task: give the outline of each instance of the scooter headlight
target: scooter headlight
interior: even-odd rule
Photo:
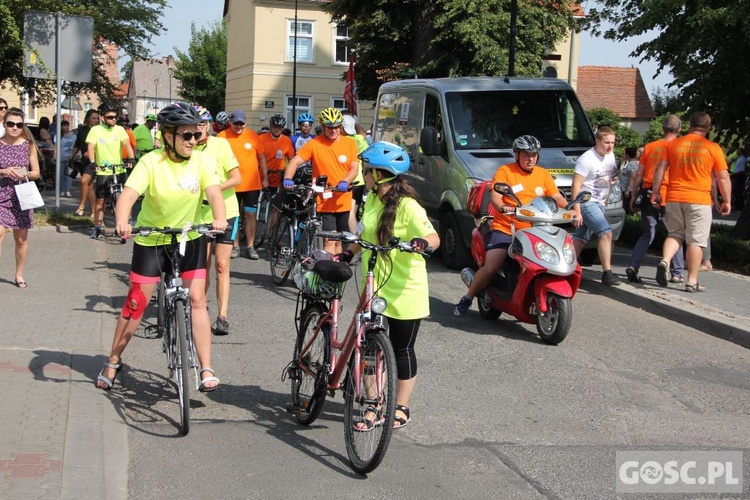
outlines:
[[[575,249],[573,243],[567,240],[563,247],[563,257],[564,261],[568,264],[573,264],[576,259],[575,255],[576,255]]]
[[[382,314],[385,310],[387,306],[387,302],[384,298],[380,297],[373,297],[371,304],[371,310],[376,314]]]
[[[560,260],[559,254],[554,247],[542,241],[537,241],[535,247],[535,251],[537,256],[546,262],[554,265],[559,264]]]

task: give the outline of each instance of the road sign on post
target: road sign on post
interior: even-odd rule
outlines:
[[[93,18],[89,17],[64,15],[60,12],[52,13],[33,11],[26,11],[24,17],[24,37],[25,47],[23,75],[28,78],[51,79],[56,81],[56,116],[61,117],[62,93],[62,80],[86,83],[91,82],[92,74]],[[61,148],[55,148],[55,170],[57,177],[61,176]],[[56,182],[55,207],[60,208],[60,183]],[[56,122],[56,137],[61,137],[61,121],[59,118]]]
[[[92,54],[94,23],[92,17],[76,16],[35,11],[26,11],[24,17],[24,39],[25,45],[24,76],[31,78],[56,79],[56,63],[60,65],[60,75],[64,81],[90,83],[92,78]],[[58,31],[60,34],[61,60],[56,62],[57,38]]]

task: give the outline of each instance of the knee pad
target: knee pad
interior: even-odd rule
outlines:
[[[144,312],[147,306],[146,295],[142,292],[140,283],[133,283],[125,301],[125,304],[123,308],[123,318],[128,319],[140,319]],[[133,307],[132,303],[136,304]]]

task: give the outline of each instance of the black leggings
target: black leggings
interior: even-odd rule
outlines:
[[[388,317],[390,340],[395,352],[397,368],[397,375],[399,380],[407,380],[416,376],[417,372],[417,362],[414,347],[421,319],[409,320],[401,320]]]

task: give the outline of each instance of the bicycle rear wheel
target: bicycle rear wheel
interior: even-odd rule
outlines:
[[[178,393],[178,399],[180,410],[180,430],[183,435],[187,435],[190,427],[190,395],[189,372],[191,363],[190,352],[188,344],[188,329],[189,319],[184,303],[178,300],[175,304],[175,340],[176,344],[173,354],[175,357],[175,381]]]
[[[270,254],[271,252],[271,274],[275,284],[281,286],[286,282],[291,271],[292,265],[292,256],[291,239],[289,219],[281,216],[277,221],[271,243]]]
[[[386,453],[392,433],[395,414],[397,377],[395,357],[391,343],[383,332],[371,332],[366,335],[366,345],[362,350],[358,366],[354,366],[354,353],[350,361],[345,392],[344,430],[347,452],[353,469],[360,473],[367,473],[377,468]]]
[[[256,216],[256,228],[254,246],[256,249],[262,247],[268,235],[268,226],[270,214],[270,195],[265,192],[261,194],[262,198],[258,205]]]
[[[317,419],[325,401],[328,375],[330,327],[328,322],[321,325],[321,321],[328,310],[323,304],[316,303],[309,306],[302,312],[299,331],[295,344],[294,354],[291,371],[291,392],[293,404],[293,412],[300,424],[309,425]]]

